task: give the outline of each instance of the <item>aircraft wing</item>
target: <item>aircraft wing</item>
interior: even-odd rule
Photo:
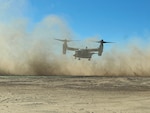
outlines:
[[[79,50],[79,48],[67,47],[67,50],[74,51]]]
[[[87,49],[87,50],[92,52],[93,51],[98,51],[98,48],[93,48],[91,49]]]

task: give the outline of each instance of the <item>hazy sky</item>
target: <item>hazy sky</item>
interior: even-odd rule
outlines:
[[[41,20],[44,17],[51,14],[61,16],[59,17],[63,18],[78,38],[85,38],[95,36],[99,36],[107,40],[113,40],[117,41],[118,40],[122,41],[127,38],[135,36],[146,38],[150,35],[150,0],[29,0],[29,2],[32,8],[32,13],[35,13],[29,16],[32,16],[33,22],[37,22]]]
[[[0,20],[6,21],[10,19],[11,18],[16,19],[17,17],[21,17],[25,19],[28,19],[28,24],[29,28],[33,28],[36,24],[40,22],[46,17],[49,15],[55,15],[61,18],[69,27],[73,33],[76,39],[85,39],[90,37],[94,37],[98,36],[108,41],[123,42],[132,37],[139,37],[143,39],[146,39],[150,37],[150,0],[0,0]]]

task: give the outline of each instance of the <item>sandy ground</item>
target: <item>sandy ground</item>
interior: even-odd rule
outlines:
[[[150,77],[92,77],[85,77],[79,76],[81,77],[73,76],[75,77],[65,76],[0,76],[0,113],[150,113]]]

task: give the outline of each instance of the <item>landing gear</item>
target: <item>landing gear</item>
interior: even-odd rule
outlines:
[[[80,58],[77,59],[80,60]]]

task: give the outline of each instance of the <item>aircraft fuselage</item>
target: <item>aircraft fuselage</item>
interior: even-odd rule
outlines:
[[[88,58],[90,60],[93,54],[94,53],[90,53],[87,49],[81,49],[83,50],[78,50],[74,52],[76,53],[72,56],[75,56],[76,59],[78,57],[80,61],[80,58]]]

